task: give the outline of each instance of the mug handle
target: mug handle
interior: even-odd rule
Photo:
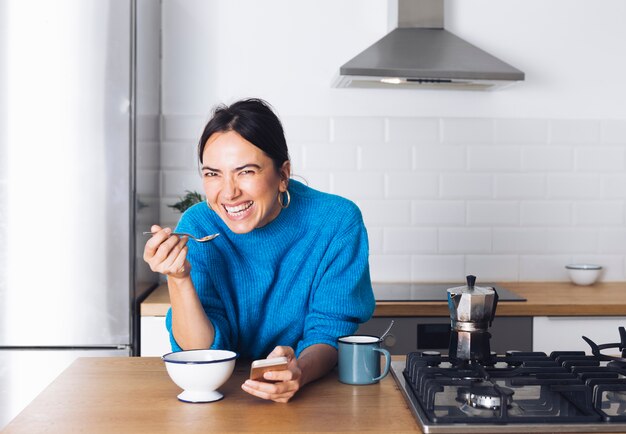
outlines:
[[[382,374],[378,377],[374,378],[373,381],[377,381],[383,379],[389,372],[391,361],[391,356],[388,350],[381,348],[374,348],[373,350],[381,353],[384,354],[385,358],[385,367]]]

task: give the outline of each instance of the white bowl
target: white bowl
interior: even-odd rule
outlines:
[[[598,265],[588,264],[570,264],[565,267],[567,270],[570,278],[573,283],[577,285],[583,285],[581,286],[591,285],[596,282],[602,271],[602,267]]]
[[[234,352],[225,350],[190,350],[165,354],[162,358],[172,381],[184,390],[177,396],[180,401],[193,403],[210,402],[220,400],[224,396],[216,390],[227,381],[232,374],[238,354]]]

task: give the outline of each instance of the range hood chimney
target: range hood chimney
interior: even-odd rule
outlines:
[[[524,73],[458,37],[444,29],[444,0],[398,0],[398,27],[342,66],[333,87],[384,88],[444,89],[469,90],[493,90],[524,80]]]

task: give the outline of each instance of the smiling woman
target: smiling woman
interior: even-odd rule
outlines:
[[[198,153],[206,201],[192,206],[181,217],[175,231],[197,235],[216,233],[222,234],[209,244],[187,243],[186,237],[176,237],[170,228],[151,227],[155,235],[145,244],[144,257],[153,270],[167,275],[171,304],[166,320],[173,351],[208,348],[235,351],[245,358],[288,357],[287,369],[265,373],[263,379],[273,382],[247,380],[242,386],[244,390],[260,398],[286,403],[302,386],[328,373],[337,362],[337,337],[354,334],[358,325],[371,318],[375,303],[369,274],[367,234],[359,208],[347,199],[317,191],[290,178],[291,166],[281,122],[266,102],[256,99],[248,99],[226,106],[219,106],[205,128],[199,143]]]

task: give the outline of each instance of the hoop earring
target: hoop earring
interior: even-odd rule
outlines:
[[[286,204],[284,200],[282,202],[280,192],[279,195],[277,197],[278,202],[282,209],[286,209],[290,204],[290,200],[291,200],[289,191],[287,189],[284,193],[286,196]]]

